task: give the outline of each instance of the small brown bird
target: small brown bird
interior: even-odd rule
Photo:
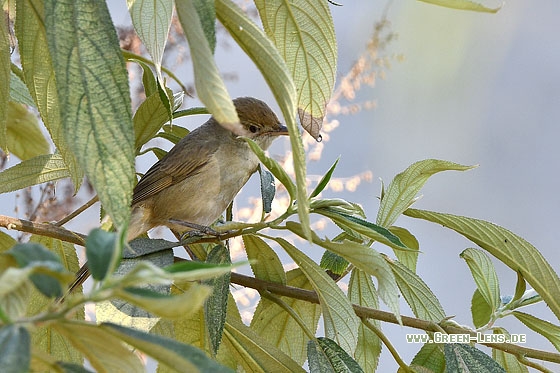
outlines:
[[[201,226],[208,226],[217,220],[250,177],[257,169],[259,161],[245,141],[223,127],[212,116],[206,123],[191,132],[181,140],[160,160],[147,171],[135,187],[132,202],[132,215],[128,230],[128,241],[157,226],[166,226],[179,231],[189,230],[185,226],[172,223],[173,220]],[[280,123],[277,117],[267,104],[260,100],[250,97],[242,97],[233,100],[241,125],[245,128],[249,138],[255,141],[263,150],[268,148],[277,136],[288,134],[287,128]],[[70,286],[70,291],[81,284],[89,275],[85,264],[77,274],[77,280]]]

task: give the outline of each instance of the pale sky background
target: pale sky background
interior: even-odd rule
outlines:
[[[367,171],[373,172],[373,182],[360,184],[356,192],[325,193],[325,197],[340,197],[362,204],[370,220],[376,220],[381,177],[387,185],[394,176],[416,161],[429,158],[438,158],[465,164],[480,164],[478,168],[464,173],[450,172],[439,174],[430,179],[422,192],[423,197],[414,207],[485,219],[509,229],[526,239],[541,251],[558,273],[560,269],[557,243],[560,208],[557,141],[559,137],[560,103],[560,25],[558,21],[560,2],[553,0],[534,2],[516,0],[508,2],[496,15],[451,10],[411,0],[393,0],[386,15],[398,37],[384,54],[403,54],[403,62],[394,61],[384,80],[378,80],[375,88],[366,87],[360,91],[357,101],[376,100],[378,108],[351,116],[339,116],[340,125],[325,144],[322,160],[308,165],[309,174],[323,174],[337,157],[341,158],[334,177],[348,177]],[[459,255],[465,248],[476,246],[453,232],[436,225],[403,217],[396,223],[411,231],[418,238],[423,254],[419,258],[418,273],[439,298],[447,314],[456,316],[457,323],[470,325],[470,299],[475,287],[468,268]],[[383,1],[342,1],[343,7],[332,7],[339,47],[339,76],[344,75],[363,50],[376,22],[381,18],[387,3]],[[231,49],[217,51],[217,62],[223,72],[237,72],[239,80],[227,84],[232,96],[252,95],[268,101],[276,109],[272,95],[252,63],[230,42]],[[383,329],[404,359],[409,363],[421,345],[406,345],[404,334],[417,332],[413,329],[383,325]],[[516,274],[496,261],[502,294],[513,294]],[[121,25],[128,22],[123,2],[110,2],[114,24]],[[553,347],[542,337],[529,333],[527,346],[553,351]],[[396,371],[397,365],[384,347],[378,371]],[[527,329],[515,320],[509,318],[498,323],[513,333],[526,333]],[[542,304],[526,310],[558,324],[558,320]],[[13,202],[3,198],[0,213],[13,216]],[[253,180],[243,191],[252,196],[259,191]],[[323,250],[309,247],[309,255],[319,258]],[[287,143],[275,145],[271,152],[282,152]],[[83,224],[67,227],[86,232]],[[413,315],[403,302],[402,314]],[[494,7],[500,2],[487,0],[484,4]],[[95,226],[95,214],[91,214],[89,224]],[[334,236],[334,230],[326,230],[323,235]],[[189,75],[179,75],[183,80],[190,81]],[[544,363],[553,371],[558,366]],[[379,245],[378,250],[390,252]]]

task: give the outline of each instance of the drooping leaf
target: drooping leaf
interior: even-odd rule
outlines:
[[[39,127],[37,119],[32,113],[28,111],[24,105],[10,101],[7,108],[7,140],[9,151],[22,160],[27,160],[37,156],[48,154],[50,151],[50,147]]]
[[[253,61],[259,69],[270,88],[278,103],[285,119],[285,123],[289,130],[290,140],[294,162],[294,171],[296,175],[297,195],[297,206],[299,219],[303,226],[306,240],[311,237],[311,231],[309,223],[309,204],[306,187],[306,170],[305,153],[297,125],[294,119],[296,114],[296,88],[290,73],[280,54],[270,40],[247,16],[237,5],[230,0],[216,0],[215,4],[217,17],[239,45]]]
[[[49,50],[57,51],[52,55],[62,118],[62,127],[68,143],[95,189],[104,208],[110,216],[116,227],[121,228],[126,226],[130,217],[130,206],[134,181],[134,141],[128,76],[111,17],[105,3],[92,0],[79,1],[66,0],[45,3],[45,17]]]
[[[263,203],[263,209],[264,213],[270,213],[272,210],[272,203],[275,196],[276,190],[275,185],[275,181],[274,177],[271,172],[259,166],[259,170],[261,189],[261,196]]]
[[[292,316],[276,303],[266,298],[261,298],[253,316],[251,323],[251,329],[256,332],[274,346],[280,349],[298,363],[303,364],[306,358],[306,350],[309,337]],[[308,302],[287,297],[281,297],[282,301],[295,312],[311,332],[315,332],[321,313],[321,309],[319,305]],[[303,272],[298,268],[290,271],[286,274],[288,286],[311,290],[311,284]]]
[[[429,177],[439,172],[451,170],[462,171],[471,169],[477,166],[465,166],[451,162],[433,159],[426,159],[428,160],[419,161],[413,164],[394,178],[385,192],[381,202],[377,217],[377,224],[386,227],[393,225],[397,219],[415,200],[418,193]]]
[[[395,255],[399,261],[401,263],[408,267],[408,268],[414,272],[416,272],[416,268],[419,252],[419,243],[415,236],[406,229],[401,227],[393,226],[389,226],[389,231],[400,239],[400,240],[404,245],[413,250],[394,250]]]
[[[461,253],[460,257],[466,261],[479,291],[482,296],[491,308],[492,312],[496,311],[500,304],[500,291],[498,278],[493,264],[488,256],[481,250],[472,248],[468,248]]]
[[[49,154],[45,155],[41,155],[25,161],[23,161],[8,169],[0,172],[0,193],[5,193],[25,188],[31,186],[68,177],[70,176],[69,172],[60,154]]]
[[[484,249],[515,271],[520,273],[525,279],[538,293],[547,304],[555,315],[560,319],[560,279],[549,263],[533,245],[506,229],[486,221],[465,217],[422,210],[408,209],[404,214],[408,216],[428,220],[456,231]]]
[[[231,281],[231,275],[229,272],[221,276],[204,281],[204,283],[210,286],[212,290],[211,294],[204,304],[204,309],[206,324],[213,356],[217,354],[222,337],[224,326],[226,321],[229,293],[229,288]],[[227,247],[223,245],[217,245],[209,252],[205,262],[220,264],[231,264],[231,260],[229,251]]]
[[[392,270],[401,293],[411,308],[416,317],[438,323],[442,321],[446,316],[442,306],[437,298],[423,280],[417,274],[413,272],[407,267],[398,261],[394,261],[386,257],[387,262]]]
[[[336,284],[317,264],[306,255],[288,242],[282,238],[274,238],[305,274],[319,297],[325,326],[325,332],[327,337],[336,341],[344,349],[352,355],[355,349],[358,335],[357,331],[359,324],[359,320],[354,312],[351,304],[340,288]]]
[[[234,106],[216,65],[212,51],[204,32],[202,24],[193,1],[187,0],[179,0],[176,4],[177,12],[184,32],[189,44],[193,65],[195,84],[198,96],[208,110],[221,125],[238,135],[248,135],[246,131],[241,125]]]
[[[244,245],[253,273],[256,278],[263,280],[274,282],[285,285],[286,283],[286,276],[281,262],[278,256],[267,243],[259,237],[254,235],[247,234],[242,236]]]
[[[467,344],[450,343],[444,345],[444,352],[446,364],[446,370],[450,372],[459,372],[496,373],[501,372],[505,373],[505,371],[497,362],[480,350]]]
[[[55,145],[62,157],[74,184],[74,190],[77,191],[82,183],[83,171],[78,163],[76,156],[68,144],[62,122],[60,100],[57,88],[58,83],[55,78],[55,70],[48,45],[47,38],[47,31],[45,27],[45,7],[44,2],[35,0],[18,1],[16,22],[15,26],[23,72],[30,93],[36,104],[44,124],[48,130]]]
[[[330,13],[328,2],[311,0],[281,1],[257,0],[256,4],[266,33],[276,46],[289,68],[298,92],[298,113],[301,124],[315,139],[320,139],[320,132],[327,105],[333,90],[336,75],[337,57],[337,48],[333,20]]]
[[[478,12],[495,13],[499,11],[502,7],[502,4],[498,7],[494,8],[487,7],[479,3],[474,2],[469,0],[418,0],[420,1],[449,8],[462,10],[466,10]]]
[[[243,370],[249,372],[255,371],[286,372],[304,372],[301,366],[281,351],[268,343],[249,328],[240,322],[228,319],[224,331],[224,339],[223,344],[227,346],[230,355]]]
[[[375,372],[377,368],[379,358],[382,346],[379,337],[363,323],[361,323],[358,330],[358,342],[355,354],[355,359],[366,372]],[[378,295],[370,275],[359,269],[355,268],[352,272],[348,286],[348,296],[350,301],[355,304],[376,309],[380,308],[379,307]],[[381,329],[381,323],[377,320],[369,320],[379,329]]]
[[[158,75],[161,79],[161,64],[166,43],[172,19],[173,7],[173,0],[127,0],[128,9],[136,32],[151,56],[155,64]]]
[[[159,93],[156,92],[146,98],[146,100],[141,103],[133,117],[133,121],[135,137],[135,145],[137,152],[148,141],[154,137],[163,125],[169,121],[169,116],[168,111],[162,102]]]
[[[532,315],[514,310],[513,314],[515,317],[529,328],[536,332],[540,334],[549,340],[558,351],[560,351],[560,326],[556,325],[544,320],[538,318]]]

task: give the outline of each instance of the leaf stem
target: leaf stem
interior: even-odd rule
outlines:
[[[390,352],[393,357],[403,371],[409,373],[415,373],[402,359],[394,347],[386,336],[372,323],[366,318],[362,318],[361,320],[364,325],[378,336],[378,337],[385,345]]]

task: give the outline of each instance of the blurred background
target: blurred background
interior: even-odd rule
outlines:
[[[427,182],[415,207],[489,220],[520,235],[540,250],[556,270],[560,270],[557,226],[560,219],[560,180],[558,176],[560,103],[560,29],[558,21],[560,2],[552,0],[535,2],[509,1],[496,15],[452,10],[410,0],[389,1],[344,1],[340,7],[331,6],[339,46],[338,83],[342,82],[364,54],[372,62],[370,79],[352,92],[344,91],[329,115],[324,141],[319,145],[309,142],[309,151],[315,155],[308,165],[308,173],[317,180],[339,156],[335,184],[322,195],[347,199],[363,206],[370,220],[375,220],[382,179],[385,184],[411,164],[422,159],[437,158],[480,167],[464,173],[450,172],[437,174]],[[455,315],[457,323],[471,325],[470,299],[475,288],[469,270],[458,254],[473,244],[454,233],[434,224],[403,217],[396,223],[411,231],[419,239],[421,251],[417,271],[438,297],[448,315]],[[280,114],[273,97],[257,69],[236,45],[222,33],[218,34],[217,64],[224,74],[232,97],[250,95],[266,100]],[[406,362],[410,361],[421,345],[406,345],[405,334],[419,331],[384,324],[382,328]],[[528,333],[527,346],[553,351],[553,347],[542,337],[530,332],[510,317],[498,323],[512,333]],[[236,200],[238,216],[243,221],[243,206],[251,206],[259,192],[258,178],[254,177]],[[496,261],[502,295],[514,294],[516,274]],[[97,212],[93,210],[66,227],[85,233],[99,224]],[[124,2],[109,2],[115,26],[130,25]],[[257,296],[250,292],[242,292],[237,296],[248,320]],[[1,195],[0,214],[24,216],[15,212],[13,196]],[[397,365],[384,347],[378,371],[396,371]],[[554,323],[556,318],[541,303],[527,311]],[[270,150],[270,155],[281,157],[289,150],[289,143],[278,141]],[[187,60],[176,73],[185,82],[191,81],[191,69]],[[136,164],[139,172],[145,172],[156,159],[145,156]],[[366,53],[377,24],[378,42],[374,57]],[[192,129],[206,119],[197,116],[178,123]],[[327,225],[319,234],[333,238],[337,230]],[[323,250],[310,246],[305,251],[316,260]],[[486,0],[483,5],[494,7],[501,5],[498,0]],[[186,99],[186,107],[200,105],[196,100]],[[403,301],[402,314],[413,315]],[[12,157],[7,166],[19,162]],[[79,193],[85,202],[87,192]],[[167,235],[163,229],[155,234]],[[543,364],[553,370],[557,366]],[[378,250],[390,252],[379,245]],[[169,148],[164,142],[157,145]]]

